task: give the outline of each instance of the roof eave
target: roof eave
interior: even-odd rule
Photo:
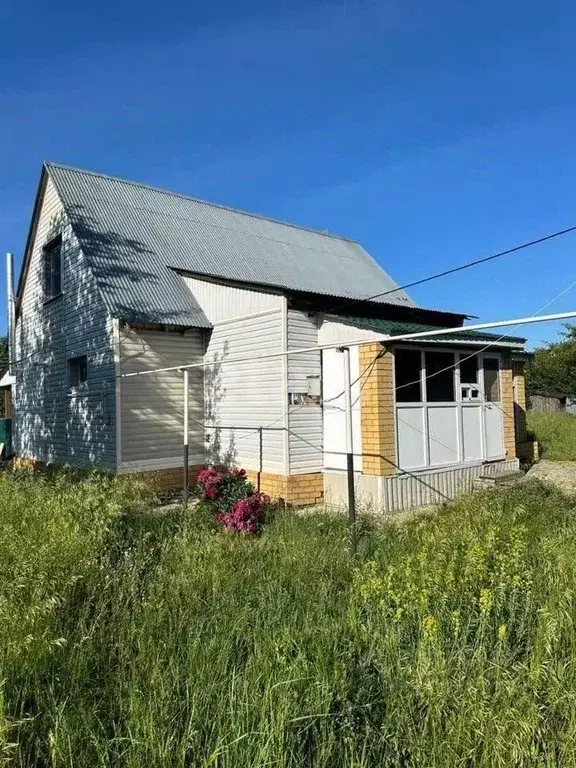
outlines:
[[[20,312],[23,289],[26,281],[30,263],[32,245],[34,241],[38,225],[40,209],[44,194],[49,173],[46,163],[43,163],[38,185],[31,219],[25,246],[15,297],[15,316],[18,317]]]

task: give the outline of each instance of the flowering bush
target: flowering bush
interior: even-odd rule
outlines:
[[[256,533],[259,531],[263,509],[270,501],[269,497],[259,493],[255,493],[250,496],[235,503],[230,512],[216,515],[216,519],[228,530],[245,533]]]
[[[198,473],[197,480],[202,499],[209,507],[216,520],[227,530],[248,533],[256,533],[260,528],[263,511],[270,500],[267,496],[255,492],[254,486],[247,480],[245,470],[210,467]]]

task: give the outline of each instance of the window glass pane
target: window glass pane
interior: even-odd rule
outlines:
[[[426,376],[426,384],[427,400],[430,402],[455,402],[454,374],[454,354],[445,352],[427,351],[425,354]]]
[[[87,356],[81,356],[79,357],[70,359],[68,362],[69,374],[69,384],[72,388],[81,386],[87,382]]]
[[[491,402],[500,402],[499,366],[499,362],[498,358],[484,358],[483,364],[484,372],[484,392],[486,401]]]
[[[53,296],[58,295],[61,291],[61,249],[59,245],[52,252],[52,284]]]
[[[421,354],[419,350],[413,350],[397,349],[395,352],[395,370],[396,402],[422,402],[421,383]]]
[[[478,359],[476,355],[472,356],[465,355],[460,357],[460,378],[462,384],[478,384]]]
[[[44,294],[46,299],[53,298],[61,293],[61,238],[59,237],[49,243],[44,249]]]

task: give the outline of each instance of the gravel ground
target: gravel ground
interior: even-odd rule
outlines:
[[[553,485],[567,495],[576,497],[576,462],[541,460],[530,469],[525,476],[525,480],[536,480]]]

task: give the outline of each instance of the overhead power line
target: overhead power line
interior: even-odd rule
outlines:
[[[384,334],[369,338],[363,337],[351,340],[328,343],[305,348],[241,357],[232,357],[221,360],[212,360],[161,368],[157,368],[123,374],[119,374],[117,378],[129,378],[163,372],[219,366],[227,364],[254,363],[266,359],[279,358],[331,349],[356,346],[378,342],[387,344],[399,341],[406,341],[414,339],[423,339],[445,334],[453,334],[486,329],[569,319],[576,317],[576,311],[535,316],[448,328],[439,328],[434,330],[388,336]]]
[[[337,306],[325,311],[327,313],[333,312],[382,297],[388,295],[438,279],[494,260],[502,257],[576,231],[576,226],[570,227],[496,253],[458,266],[426,277],[374,295],[360,299],[356,299]]]

